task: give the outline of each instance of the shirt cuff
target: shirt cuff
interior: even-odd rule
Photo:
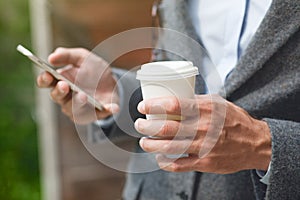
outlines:
[[[112,115],[104,119],[95,121],[94,123],[93,121],[94,124],[100,127],[107,127],[111,126],[114,122],[114,118]]]
[[[268,185],[270,184],[269,181],[271,170],[271,163],[270,161],[268,168],[268,170],[266,171],[260,170],[256,170],[257,175],[261,178],[260,181],[265,184]]]

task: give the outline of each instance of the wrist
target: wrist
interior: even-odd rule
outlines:
[[[254,149],[255,160],[256,160],[254,169],[262,170],[267,171],[270,163],[271,161],[272,150],[271,145],[271,135],[270,130],[268,125],[265,121],[259,120],[255,120],[255,128],[257,139],[255,143],[255,151]]]

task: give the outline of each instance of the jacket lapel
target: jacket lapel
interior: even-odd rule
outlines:
[[[241,58],[235,69],[231,72],[227,79],[225,84],[226,96],[229,96],[249,79],[256,72],[261,69],[268,60],[280,47],[284,45],[291,35],[295,33],[299,29],[300,19],[300,4],[298,0],[274,0],[270,8],[256,33],[252,41],[249,45],[244,54]]]
[[[161,16],[163,21],[167,21],[167,23],[163,22],[164,28],[168,28],[179,32],[188,36],[197,41],[198,41],[198,37],[192,24],[192,22],[189,14],[188,1],[186,0],[165,0],[161,2],[160,8]],[[185,44],[179,43],[177,44],[181,49],[188,50],[188,48]]]

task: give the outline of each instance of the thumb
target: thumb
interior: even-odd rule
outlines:
[[[112,103],[110,104],[105,104],[104,106],[105,110],[106,110],[112,114],[116,114],[115,113],[119,112],[120,108],[118,104]]]
[[[58,47],[53,53],[49,55],[48,60],[49,63],[55,66],[62,66],[71,64],[76,67],[79,67],[82,63],[83,60],[90,54],[88,50],[80,48],[66,48]]]

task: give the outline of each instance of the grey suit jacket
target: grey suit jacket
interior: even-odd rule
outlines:
[[[178,173],[171,173],[160,170],[153,172],[141,174],[129,174],[124,192],[124,199],[129,200],[139,199],[144,200],[165,200],[170,199],[174,200],[203,199],[273,199],[277,200],[288,199],[300,199],[300,68],[300,37],[299,33],[300,19],[300,0],[274,0],[271,6],[248,48],[233,71],[229,75],[225,84],[225,93],[221,93],[225,98],[248,111],[253,117],[267,121],[270,128],[272,137],[272,166],[270,178],[270,185],[267,186],[260,182],[255,170],[243,171],[237,173],[225,175],[210,174],[198,172]],[[187,9],[187,1],[181,0],[164,0],[159,8],[161,15],[161,23],[164,27],[175,30],[192,38],[201,43],[195,32],[190,20]],[[173,40],[171,35],[165,35],[159,43],[159,47],[178,49],[197,65],[201,67],[201,55],[195,55],[188,45],[183,42],[179,43]],[[135,107],[142,97],[138,94],[132,98],[131,104],[133,111],[133,115],[137,115]],[[158,57],[162,59],[180,59],[176,56],[166,53],[159,53]],[[197,82],[197,93],[202,93],[204,83],[199,75]],[[123,132],[115,126],[109,130],[113,132]],[[136,161],[132,160],[130,167],[134,166]],[[133,81],[132,85],[139,84]],[[136,151],[142,151],[139,147]]]

